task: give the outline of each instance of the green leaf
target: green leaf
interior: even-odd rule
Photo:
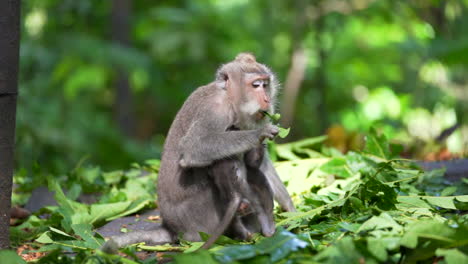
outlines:
[[[338,225],[339,225],[339,227],[347,231],[354,232],[352,233],[357,233],[359,228],[360,228],[361,224],[357,223],[340,222]]]
[[[101,173],[101,169],[98,167],[96,167],[86,168],[81,167],[77,169],[78,178],[83,179],[88,183],[92,184],[96,182],[97,179]]]
[[[457,249],[444,249],[440,248],[436,250],[436,256],[443,257],[444,257],[445,260],[447,264],[453,264],[468,263],[468,255],[464,254],[464,253]]]
[[[110,172],[104,173],[102,173],[104,180],[107,184],[115,184],[119,183],[124,175],[123,171],[119,170]]]
[[[233,262],[237,260],[243,260],[251,258],[256,256],[258,254],[255,252],[255,248],[254,245],[234,245],[232,246],[226,247],[219,250],[215,252],[215,257],[219,262],[224,263],[229,263]]]
[[[154,201],[152,200],[142,198],[136,201],[133,201],[124,211],[119,214],[115,215],[111,217],[105,218],[107,222],[108,221],[109,221],[125,216],[135,213],[143,209],[144,208],[154,204]]]
[[[445,188],[444,188],[441,193],[441,196],[449,196],[456,192],[457,191],[457,187],[455,186],[450,186]]]
[[[270,262],[275,262],[285,258],[291,253],[307,246],[306,242],[300,239],[295,235],[285,230],[279,229],[273,237],[262,239],[257,245],[239,245],[223,248],[216,252],[216,259],[221,262],[224,263],[243,260],[253,257],[257,255],[262,255],[266,254],[270,256]]]
[[[52,227],[50,227],[50,230],[53,232],[58,234],[69,238],[74,239],[74,237],[62,231]]]
[[[278,135],[280,138],[284,138],[287,137],[290,131],[290,128],[285,128],[279,127],[279,131]]]
[[[468,203],[467,199],[465,199],[459,196],[455,196],[455,200],[454,198],[453,202],[455,206],[458,210],[462,210],[464,211],[468,210]]]
[[[376,131],[372,128],[369,133],[365,138],[366,142],[365,149],[364,147],[364,152],[368,153],[375,156],[388,160],[390,159],[390,154],[389,145],[386,138],[383,134],[379,136]]]
[[[49,233],[50,235],[50,231],[47,231],[45,232],[38,237],[35,241],[41,243],[45,244],[52,243],[53,243],[53,240],[50,238]]]
[[[327,162],[329,159],[307,159],[291,161],[277,162],[276,161],[275,166],[276,170],[280,177],[283,181],[288,182],[287,189],[291,194],[296,193],[298,194],[307,191],[309,191],[311,187],[319,185],[323,183],[324,179],[316,176],[314,174],[315,169]]]
[[[90,216],[92,220],[92,223],[98,222],[102,220],[110,221],[114,217],[120,214],[129,208],[132,203],[131,201],[127,201],[123,202],[110,203],[102,204],[94,204],[90,206]]]
[[[26,261],[25,261],[13,251],[11,250],[0,250],[0,259],[2,263],[15,264],[26,264]]]
[[[356,248],[355,244],[351,237],[345,237],[342,239],[337,241],[317,254],[314,258],[314,260],[320,263],[360,263],[360,261],[363,257]]]
[[[288,231],[280,229],[270,238],[265,238],[255,245],[256,251],[262,254],[269,254],[272,262],[278,261],[288,256],[292,252],[296,251],[307,246],[306,242],[298,238],[298,236]]]
[[[312,147],[316,147],[327,139],[327,136],[319,136],[321,137],[308,138],[294,142],[283,144],[276,144],[277,155],[284,159],[289,160],[296,160],[302,158],[297,154],[304,154],[309,155],[306,157],[313,158],[325,158],[325,155],[322,154],[311,149]]]
[[[433,220],[426,220],[422,221],[417,221],[411,224],[405,229],[405,233],[400,241],[401,245],[405,246],[409,248],[416,248],[418,245],[418,241],[431,240],[437,242],[445,247],[452,247],[458,245],[464,245],[468,244],[468,228],[465,226],[450,226],[446,223]]]
[[[361,225],[357,232],[358,232],[381,229],[389,230],[388,234],[393,233],[398,233],[402,231],[403,230],[402,226],[397,223],[388,213],[385,212],[378,216],[374,216],[365,222]]]
[[[449,196],[445,197],[433,196],[398,196],[398,202],[404,204],[411,205],[416,207],[427,208],[427,204],[431,204],[431,205],[447,209],[458,209],[455,203],[456,203],[460,206],[464,205],[464,204],[468,203],[468,195],[462,195],[458,196]]]
[[[151,246],[146,245],[142,244],[140,246],[140,244],[136,246],[140,249],[148,251],[168,252],[172,251],[175,252],[181,251],[185,251],[186,247],[184,246],[174,246],[170,244],[161,245]],[[193,244],[197,244],[198,246],[197,248],[201,247],[203,244],[203,242],[192,242]]]
[[[266,111],[262,111],[264,114],[265,115],[274,123],[278,123],[279,119],[280,121],[281,115],[278,113],[273,114],[273,115]]]
[[[370,205],[374,204],[378,207],[383,210],[390,210],[394,209],[397,202],[397,194],[395,189],[387,185],[372,177],[369,177],[365,183],[359,187],[358,191],[359,199],[367,201]]]
[[[86,242],[85,245],[87,248],[96,249],[100,248],[103,243],[104,243],[104,239],[97,234],[99,236],[97,237],[94,236],[94,232],[92,230],[92,225],[90,224],[75,224],[71,226],[76,235],[80,236]]]
[[[369,250],[379,261],[384,262],[387,260],[388,256],[385,243],[381,238],[377,238],[369,237],[367,240],[367,246]]]
[[[324,172],[329,174],[338,176],[343,178],[347,178],[351,176],[353,174],[352,173],[347,165],[347,163],[346,159],[337,157],[332,159],[326,163],[322,165],[319,169]]]
[[[172,263],[188,264],[186,263],[197,264],[217,264],[218,262],[206,251],[201,251],[197,252],[188,254],[178,254],[174,256],[174,262]]]

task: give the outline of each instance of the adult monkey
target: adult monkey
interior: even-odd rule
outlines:
[[[217,73],[215,81],[194,91],[179,111],[169,131],[164,148],[158,180],[158,198],[163,222],[162,227],[152,231],[134,232],[115,237],[102,246],[105,251],[114,251],[119,247],[129,244],[140,242],[155,244],[174,242],[178,234],[182,234],[183,238],[190,241],[200,241],[199,231],[209,234],[216,232],[226,212],[227,201],[220,192],[223,184],[223,179],[214,180],[218,176],[211,173],[219,161],[223,161],[223,166],[230,162],[232,166],[238,168],[241,156],[258,147],[265,138],[273,138],[277,132],[277,128],[269,123],[264,116],[263,111],[272,113],[277,90],[277,86],[274,75],[265,65],[258,63],[253,55],[246,53],[240,53],[235,60],[220,67]],[[295,211],[292,201],[285,187],[281,181],[267,155],[263,155],[259,168],[265,177],[270,189],[264,188],[266,192],[271,191],[275,199],[284,211]],[[228,236],[243,238],[243,234],[236,233],[236,228],[229,228],[226,232]],[[224,176],[229,181],[239,176],[234,173],[230,177]],[[248,225],[252,232],[258,232],[254,225]]]

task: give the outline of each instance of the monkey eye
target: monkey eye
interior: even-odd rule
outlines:
[[[265,82],[262,80],[255,80],[252,84],[253,87],[256,88],[257,88],[263,84]]]

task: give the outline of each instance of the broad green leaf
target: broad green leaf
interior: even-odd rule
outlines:
[[[259,243],[255,245],[256,251],[262,254],[269,254],[272,262],[275,262],[284,258],[288,256],[291,252],[296,251],[307,246],[306,242],[300,239],[296,235],[285,230],[279,229],[273,237],[263,239]]]
[[[51,243],[54,241],[50,238],[49,233],[50,235],[50,231],[47,231],[45,232],[38,237],[35,241],[37,241],[37,242],[45,244]]]
[[[282,158],[288,160],[296,160],[302,158],[297,154],[302,154],[310,152],[312,147],[316,146],[324,142],[327,138],[327,136],[323,136],[319,137],[309,138],[290,143],[282,144],[276,144],[277,155]],[[321,154],[313,151],[314,155],[319,155]],[[317,156],[309,156],[309,158],[317,158]],[[324,157],[323,155],[320,157]]]
[[[326,248],[317,254],[314,258],[314,260],[320,263],[360,263],[360,261],[363,257],[356,248],[355,244],[351,237],[345,237],[342,239],[337,241]]]
[[[104,204],[94,204],[90,206],[90,215],[92,219],[92,223],[98,222],[102,220],[110,221],[109,220],[109,218],[113,217],[127,210],[132,203],[131,201],[127,201],[125,202],[108,203]]]
[[[13,251],[11,250],[0,250],[0,259],[2,263],[9,264],[26,264],[26,261],[25,261]]]
[[[458,245],[468,245],[468,228],[463,226],[459,226],[453,227],[446,223],[432,220],[425,220],[423,221],[417,221],[409,225],[405,230],[406,231],[401,240],[400,243],[405,246],[409,248],[417,248],[419,239],[432,240],[437,242],[445,247],[452,247]]]
[[[322,165],[330,159],[305,159],[303,160],[290,161],[280,162],[276,162],[275,165],[276,170],[282,180],[288,182],[287,187],[288,190],[291,194],[296,193],[301,193],[310,190],[310,188],[314,186],[319,185],[324,181],[324,178],[318,177],[318,174],[315,174],[315,169]]]
[[[280,127],[279,130],[278,136],[281,138],[283,138],[287,137],[290,131],[290,128],[284,128]]]
[[[197,252],[188,254],[178,254],[174,256],[174,262],[172,263],[188,264],[186,263],[201,264],[214,264],[219,263],[206,251],[201,251]]]
[[[387,160],[390,159],[390,154],[389,145],[386,138],[383,134],[379,136],[375,130],[373,129],[372,128],[366,138],[365,137],[366,143],[364,151],[365,152],[370,154]]]
[[[397,194],[395,189],[387,185],[372,177],[369,177],[365,183],[361,185],[358,191],[359,197],[362,200],[366,200],[370,204],[374,204],[383,210],[389,210],[394,209],[397,202]]]
[[[62,225],[66,232],[71,232],[71,224],[76,223],[73,219],[77,219],[79,215],[87,215],[87,206],[70,200],[66,197],[62,190],[57,181],[55,181],[51,178],[48,178],[49,189],[55,192],[55,199],[59,205],[58,212],[63,216]],[[85,222],[89,219],[85,219],[83,221]]]
[[[329,161],[321,166],[320,167],[319,169],[324,172],[330,174],[338,176],[344,178],[350,177],[353,173],[351,172],[349,167],[348,167],[346,159],[342,158],[334,158]]]
[[[102,173],[104,180],[107,184],[115,184],[119,183],[124,175],[123,171],[119,170],[110,172],[104,173]]]
[[[257,255],[264,255],[266,254],[270,256],[270,262],[275,262],[285,258],[291,253],[307,246],[306,242],[300,239],[295,235],[285,230],[279,230],[271,237],[262,239],[257,245],[239,245],[223,248],[216,252],[216,259],[223,263],[225,263],[247,259]]]
[[[119,214],[111,217],[106,218],[106,221],[111,221],[118,218],[132,214],[137,212],[143,209],[144,208],[149,206],[154,203],[154,201],[146,199],[140,199],[140,200],[132,202],[128,207],[126,210]]]
[[[287,217],[287,218],[279,222],[278,225],[289,225],[289,229],[292,229],[293,227],[297,227],[302,220],[310,219],[317,215],[321,214],[324,210],[329,210],[335,207],[339,207],[343,205],[346,201],[356,190],[353,190],[348,193],[346,197],[338,199],[334,201],[319,207],[310,210],[305,212],[291,212],[283,213],[280,215]]]
[[[254,245],[235,245],[227,247],[226,247],[219,250],[214,253],[215,257],[219,262],[224,263],[230,263],[234,261],[236,261],[248,259],[253,257],[257,255]]]
[[[85,244],[86,248],[96,249],[100,248],[103,243],[104,243],[104,239],[101,237],[95,237],[94,233],[92,230],[92,225],[90,224],[75,224],[71,226],[76,235],[80,236],[86,243]]]
[[[361,225],[362,224],[356,223],[340,222],[339,225],[339,227],[347,231],[354,232],[352,233],[357,233]]]
[[[444,188],[441,193],[441,196],[449,196],[456,192],[457,191],[457,187],[455,186],[450,186],[445,188]]]
[[[90,249],[84,241],[76,240],[53,240],[52,238],[52,242],[49,243],[59,246],[68,247],[76,249],[83,249],[81,250]]]
[[[383,262],[387,260],[388,256],[385,243],[384,242],[382,239],[378,238],[369,237],[367,240],[367,246],[369,250],[379,261]]]
[[[455,201],[462,204],[468,203],[468,195],[462,195],[458,196],[449,196],[445,197],[431,196],[398,196],[398,201],[403,204],[410,205],[417,207],[427,208],[427,204],[431,204],[431,205],[447,209],[459,209],[455,205]]]
[[[440,248],[436,250],[436,256],[443,257],[444,257],[445,260],[447,264],[455,264],[468,263],[468,255],[457,249],[444,249]]]
[[[365,222],[361,225],[357,232],[367,231],[379,229],[387,229],[389,230],[388,234],[394,233],[398,233],[402,231],[402,226],[397,223],[388,213],[384,212],[378,216],[374,216]]]
[[[78,177],[83,179],[88,183],[92,184],[96,182],[97,179],[101,173],[101,169],[99,167],[85,168],[81,167],[77,169],[77,173]]]
[[[397,197],[398,203],[399,201],[398,207],[403,207],[411,209],[415,209],[422,208],[431,209],[432,207],[427,202],[427,201],[422,198],[418,196],[399,196]]]

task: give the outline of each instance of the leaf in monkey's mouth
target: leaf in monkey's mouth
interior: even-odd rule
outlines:
[[[266,111],[261,111],[261,113],[265,116],[269,117],[272,122],[278,126],[279,130],[278,136],[281,138],[285,138],[289,133],[290,132],[290,128],[284,128],[278,125],[278,122],[281,117],[281,116],[279,113],[271,114]]]
[[[266,111],[260,111],[262,112],[264,116],[268,116],[271,120],[272,122],[277,123],[281,117],[282,116],[278,113],[273,114],[273,115],[271,114]]]

